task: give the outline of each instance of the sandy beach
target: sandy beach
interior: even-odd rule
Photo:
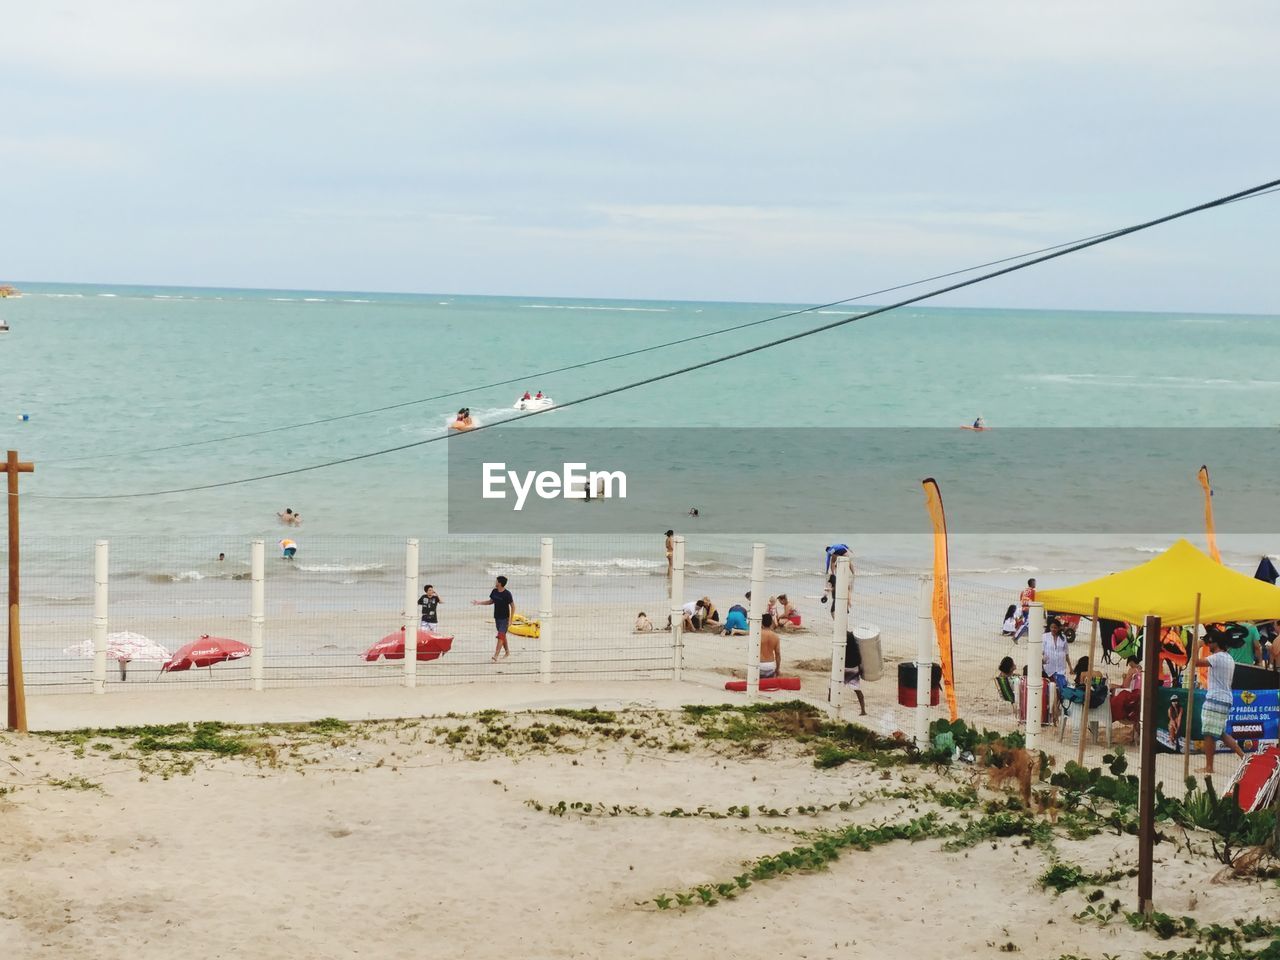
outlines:
[[[767,724],[740,737],[726,732],[757,720],[705,706],[703,716],[674,710],[491,712],[350,724],[336,719],[308,725],[0,736],[5,758],[0,768],[0,942],[12,955],[122,957],[507,957],[736,957],[998,956],[1013,944],[1027,957],[1131,955],[1169,945],[1123,921],[1134,905],[1134,839],[1105,831],[1077,840],[1040,817],[1038,832],[966,841],[962,831],[1011,800],[967,766],[949,772],[884,758],[818,769],[810,744]],[[1222,866],[1209,857],[1207,837],[1193,833],[1157,847],[1157,903],[1175,917],[1192,909],[1201,923],[1276,914],[1280,900],[1274,883],[1209,882]],[[809,846],[848,827],[906,823],[933,814],[938,835],[845,847],[823,869],[801,867],[739,886],[762,858]],[[1035,882],[1056,862],[1119,877],[1055,894]],[[1120,900],[1121,915],[1106,924],[1073,921],[1097,889],[1102,903]],[[962,809],[946,805],[950,795],[972,798]],[[701,905],[700,885],[717,903]]]

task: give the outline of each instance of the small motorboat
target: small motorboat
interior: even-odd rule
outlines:
[[[513,409],[519,411],[530,411],[546,409],[555,406],[554,401],[549,397],[542,396],[525,399],[523,397],[515,402]]]
[[[10,328],[7,322],[1,319],[0,320],[0,333],[5,332],[9,332]]]

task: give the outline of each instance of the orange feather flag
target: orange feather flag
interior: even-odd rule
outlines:
[[[1198,473],[1198,480],[1204,492],[1205,502],[1205,516],[1207,545],[1210,556],[1218,563],[1222,562],[1217,546],[1214,525],[1212,503],[1211,499],[1212,495],[1207,465],[1202,465]]]
[[[951,720],[959,718],[954,679],[949,579],[948,545],[944,510],[940,493],[936,480],[928,478],[921,483],[924,489],[926,504],[932,522],[934,534],[933,601],[932,610],[936,637],[939,649],[943,684]]]

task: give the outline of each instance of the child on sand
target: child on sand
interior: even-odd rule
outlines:
[[[653,632],[654,626],[644,611],[638,612],[634,630],[638,633]]]

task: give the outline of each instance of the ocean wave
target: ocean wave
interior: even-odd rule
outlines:
[[[338,302],[349,303],[372,303],[372,300],[364,299],[342,299]]]
[[[521,304],[521,308],[563,310],[594,311],[629,312],[642,312],[665,313],[671,311],[665,308],[631,307],[612,306],[578,305],[534,304]]]
[[[1243,389],[1280,387],[1280,381],[1251,379],[1210,378],[1164,375],[1157,376],[1083,373],[1042,373],[1019,375],[1021,380],[1070,385],[1108,386],[1143,389],[1165,389],[1171,386],[1194,388],[1218,388]]]
[[[148,582],[155,583],[168,583],[191,582],[199,581],[205,579],[205,575],[196,570],[190,570],[177,573],[154,573],[148,574],[144,577]]]
[[[300,563],[294,565],[294,568],[301,571],[317,573],[368,573],[377,572],[385,569],[385,563],[354,563],[350,564],[334,563],[322,563],[310,564]]]
[[[112,293],[99,293],[95,295],[103,298],[115,298],[119,295]]]

